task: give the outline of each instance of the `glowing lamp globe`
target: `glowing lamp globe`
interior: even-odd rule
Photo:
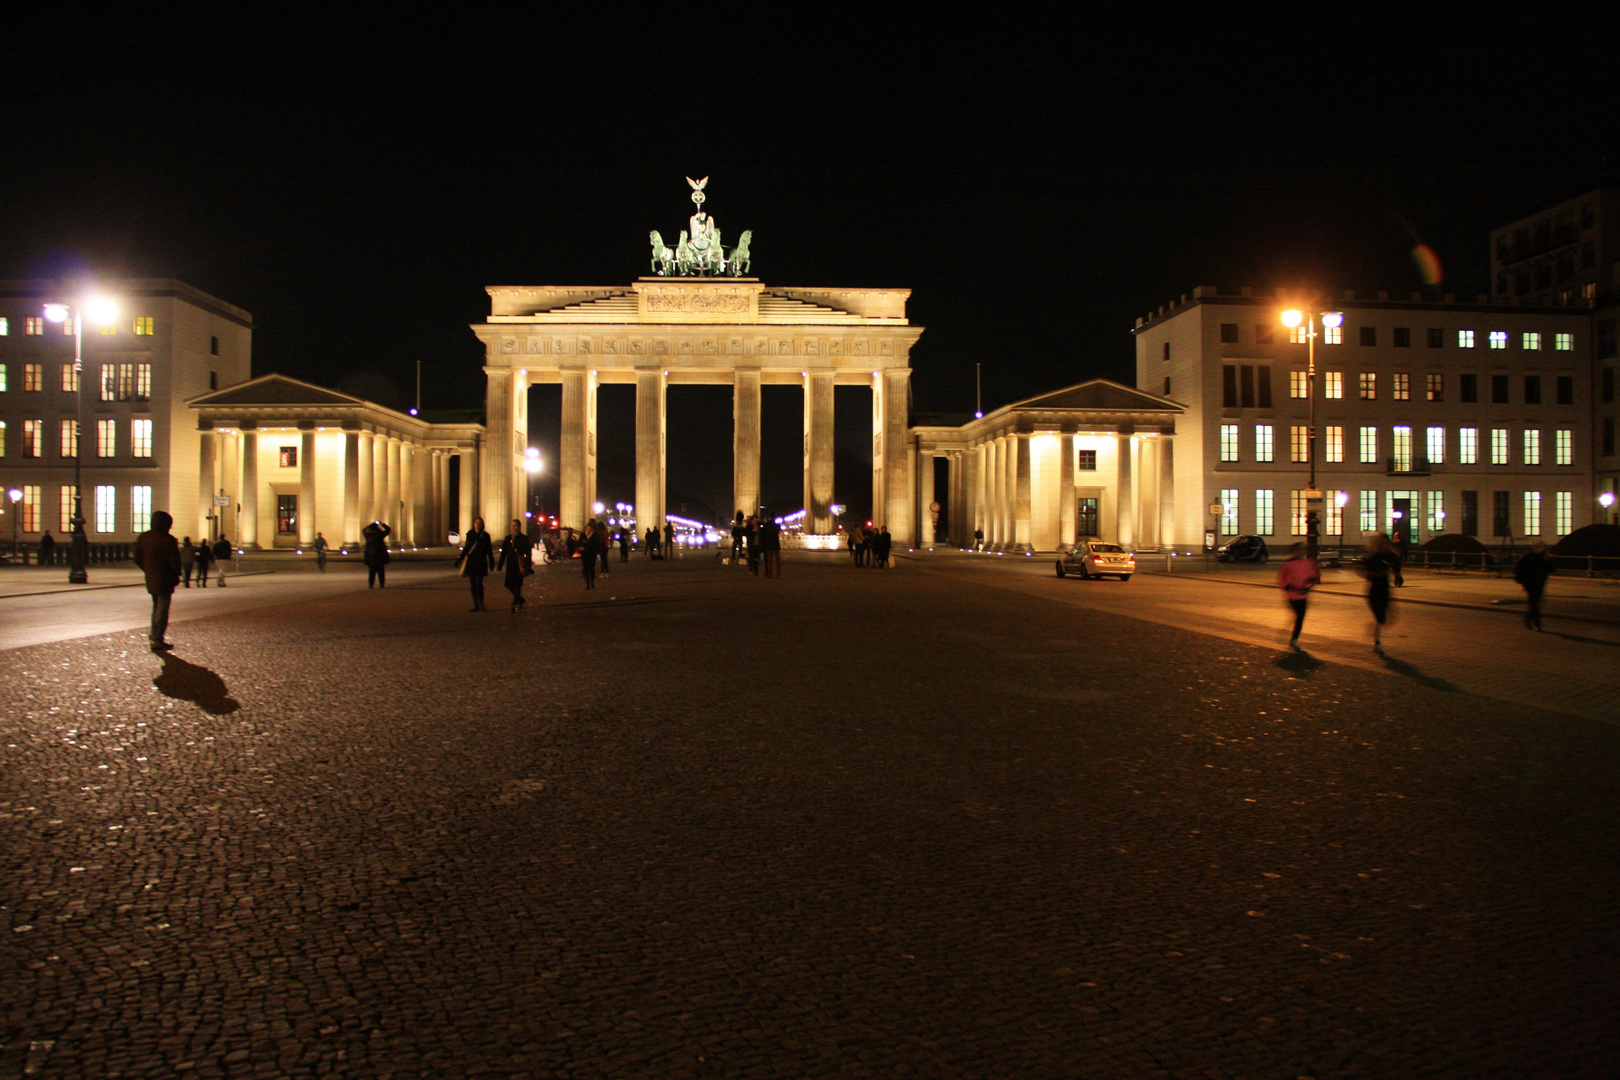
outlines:
[[[1281,316],[1281,320],[1284,325],[1290,328],[1294,328],[1300,325],[1303,320],[1303,316],[1301,312],[1297,310],[1290,309],[1283,312]]]

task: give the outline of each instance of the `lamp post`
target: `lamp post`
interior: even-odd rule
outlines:
[[[82,511],[82,462],[84,434],[82,420],[82,319],[87,314],[95,324],[105,325],[117,318],[117,306],[106,298],[94,298],[73,303],[52,303],[44,306],[44,318],[54,323],[62,323],[71,318],[74,341],[75,417],[74,476],[74,511],[71,520],[71,540],[69,554],[69,583],[87,584],[88,543],[84,528],[85,520]]]
[[[1598,500],[1604,511],[1604,519],[1610,518],[1612,509],[1616,502],[1616,496],[1614,492],[1610,491],[1606,491],[1598,496]],[[1608,519],[1602,523],[1609,524]]]
[[[20,488],[13,487],[7,493],[11,503],[13,519],[13,559],[17,557],[19,553],[18,530],[18,506],[24,494]]]
[[[535,479],[542,470],[543,465],[539,449],[531,446],[526,449],[524,466],[528,474],[526,489],[527,500],[532,506],[525,508],[537,511],[534,498],[533,485]]]
[[[1308,349],[1307,392],[1309,414],[1306,453],[1308,468],[1308,487],[1305,493],[1306,503],[1306,537],[1311,556],[1315,557],[1318,545],[1319,523],[1322,495],[1316,484],[1316,408],[1314,346],[1317,335],[1316,328],[1318,317],[1324,328],[1336,328],[1342,325],[1343,317],[1341,312],[1291,309],[1282,313],[1281,322],[1292,330],[1305,323]]]

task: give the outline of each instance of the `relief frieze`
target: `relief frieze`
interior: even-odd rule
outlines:
[[[643,294],[644,309],[650,312],[688,312],[712,314],[745,313],[751,311],[750,294],[703,289],[699,290],[671,292],[660,291]]]

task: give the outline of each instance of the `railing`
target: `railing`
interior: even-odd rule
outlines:
[[[134,546],[133,542],[93,542],[88,544],[87,564],[101,564],[131,560]],[[48,565],[41,560],[37,541],[19,543],[14,557],[10,544],[0,544],[0,559],[23,565]],[[62,539],[57,542],[48,561],[49,565],[68,566],[72,539]]]

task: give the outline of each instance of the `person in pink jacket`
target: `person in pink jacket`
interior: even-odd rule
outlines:
[[[1281,566],[1278,576],[1278,583],[1284,594],[1285,600],[1294,611],[1294,623],[1289,645],[1296,650],[1306,614],[1308,593],[1320,580],[1318,563],[1310,554],[1308,546],[1304,541],[1293,544],[1290,556]]]

